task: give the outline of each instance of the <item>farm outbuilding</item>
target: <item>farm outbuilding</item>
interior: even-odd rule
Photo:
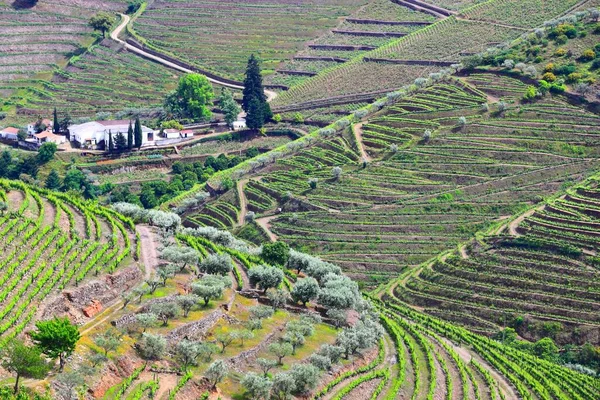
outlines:
[[[2,139],[9,140],[17,141],[18,139],[18,135],[19,129],[17,128],[12,127],[8,127],[3,129],[0,131],[0,136]]]
[[[247,128],[246,120],[244,119],[240,119],[238,120],[233,122],[233,130],[235,131],[242,130]]]

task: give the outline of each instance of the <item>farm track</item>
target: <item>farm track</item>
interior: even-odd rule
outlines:
[[[129,23],[131,19],[130,17],[124,14],[119,14],[123,20],[119,25],[110,35],[111,39],[112,39],[125,47],[129,51],[148,59],[152,60],[173,69],[186,73],[195,73],[191,70],[178,65],[163,58],[151,54],[133,46],[119,38],[119,36],[123,30]],[[233,89],[242,90],[243,86],[232,84],[218,79],[206,77],[209,81],[215,84]],[[267,101],[270,102],[275,99],[278,95],[275,91],[265,90],[265,94],[267,97]]]
[[[257,219],[255,220],[257,224],[263,228],[269,237],[269,238],[272,242],[276,242],[278,240],[278,236],[272,232],[271,228],[270,221],[278,217],[276,216],[269,216],[271,217],[266,217]]]
[[[373,160],[367,152],[365,148],[362,135],[362,131],[363,123],[358,123],[353,126],[353,131],[355,135],[357,142],[358,148],[363,159],[367,162],[371,162]]]
[[[240,207],[240,211],[238,217],[238,225],[243,226],[245,222],[245,218],[248,212],[248,205],[246,196],[244,192],[244,186],[248,183],[249,179],[244,179],[237,182],[237,188],[239,199]]]

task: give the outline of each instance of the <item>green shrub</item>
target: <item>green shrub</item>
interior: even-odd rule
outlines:
[[[557,79],[555,74],[551,72],[545,72],[542,77],[544,81],[549,82],[555,82],[556,80]]]
[[[574,72],[567,76],[567,82],[570,83],[575,83],[580,81],[583,77],[584,76],[580,73]]]
[[[586,61],[590,61],[596,58],[596,53],[591,49],[587,49],[583,51],[581,58],[581,60]]]

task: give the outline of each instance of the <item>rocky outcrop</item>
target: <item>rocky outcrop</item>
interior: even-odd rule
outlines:
[[[140,269],[136,266],[132,266],[110,275],[107,275],[72,289],[66,290],[47,303],[45,307],[41,308],[37,318],[43,320],[52,318],[56,316],[67,316],[72,321],[76,323],[83,323],[97,314],[110,303],[119,298],[122,293],[130,289],[137,284],[142,277]]]

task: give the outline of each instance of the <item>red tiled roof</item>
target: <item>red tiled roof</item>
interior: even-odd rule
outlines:
[[[4,129],[1,131],[4,133],[18,134],[19,130],[18,128],[8,127]]]

